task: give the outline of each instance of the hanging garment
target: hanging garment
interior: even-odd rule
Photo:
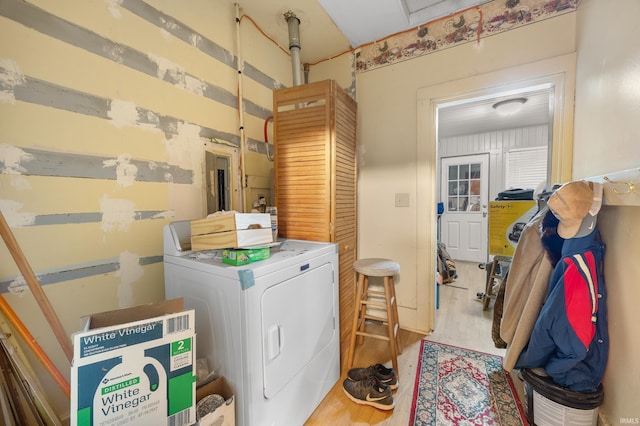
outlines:
[[[504,301],[504,297],[506,282],[508,279],[508,271],[504,279],[502,279],[499,285],[494,304],[492,326],[492,339],[496,348],[507,348],[507,343],[500,337],[500,329],[501,321],[503,313]]]
[[[457,277],[456,265],[454,261],[449,254],[446,249],[446,245],[439,241],[437,243],[438,247],[437,270],[442,277],[442,283],[447,284],[453,282]]]
[[[521,352],[528,342],[537,319],[547,294],[549,280],[553,267],[546,250],[541,240],[542,223],[548,211],[545,207],[537,213],[524,228],[513,256],[509,274],[506,281],[500,330],[500,337],[508,344],[503,363],[504,370],[512,371]]]
[[[584,237],[565,240],[562,250],[562,257],[554,269],[551,276],[548,295],[533,329],[529,343],[521,353],[514,368],[543,368],[550,377],[559,385],[577,392],[595,392],[602,379],[607,361],[609,344],[607,324],[606,291],[602,271],[602,266],[604,255],[604,245],[596,239],[597,225],[592,233]]]

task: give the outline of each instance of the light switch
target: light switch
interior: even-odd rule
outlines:
[[[410,203],[410,200],[409,193],[396,193],[395,196],[395,207],[409,207]]]

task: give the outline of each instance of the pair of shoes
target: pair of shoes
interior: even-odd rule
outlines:
[[[347,375],[350,380],[359,381],[374,375],[379,381],[383,385],[389,386],[393,390],[398,389],[398,382],[395,370],[392,368],[388,368],[381,364],[375,364],[365,368],[355,368],[348,371]]]
[[[396,406],[393,397],[392,392],[390,387],[382,384],[377,377],[372,375],[361,380],[355,380],[345,379],[343,383],[343,389],[346,395],[353,401],[359,404],[369,405],[382,410],[391,410]]]

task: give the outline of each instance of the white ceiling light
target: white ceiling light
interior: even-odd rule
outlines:
[[[493,108],[501,115],[506,115],[504,116],[512,115],[518,112],[522,109],[523,104],[527,101],[527,98],[519,97],[521,98],[517,98],[509,99],[498,102],[493,105]]]

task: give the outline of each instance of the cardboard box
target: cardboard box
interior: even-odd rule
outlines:
[[[198,424],[201,426],[235,426],[235,399],[232,391],[223,376],[197,389],[196,398],[197,402],[199,402],[206,396],[214,394],[220,395],[225,399],[225,403],[219,407],[212,413],[208,414],[199,420]]]
[[[183,312],[184,308],[184,302],[183,298],[177,298],[148,304],[99,313],[91,315],[87,318],[87,324],[84,331],[117,325],[170,314]]]
[[[242,265],[270,258],[270,247],[259,247],[261,248],[241,249],[226,249],[222,251],[222,259],[223,263],[236,266]]]
[[[207,218],[191,221],[191,249],[195,251],[214,249],[235,248],[240,248],[269,243],[273,242],[270,213],[228,213]]]
[[[240,213],[228,212],[230,213],[216,215],[211,217],[191,221],[191,235],[200,235],[239,230],[260,229],[271,229],[271,223],[270,214],[266,213]]]
[[[493,255],[512,256],[523,228],[537,212],[537,202],[527,200],[525,201],[497,201],[489,202],[489,254]]]
[[[89,329],[73,335],[74,355],[71,371],[71,401],[70,424],[79,426],[159,424],[190,425],[195,422],[195,310],[164,313],[181,308],[182,302],[180,298],[178,304],[173,302],[147,305],[122,310],[122,317],[115,311],[94,315],[89,320]],[[95,328],[96,324],[112,324]],[[127,322],[131,317],[142,318]]]

